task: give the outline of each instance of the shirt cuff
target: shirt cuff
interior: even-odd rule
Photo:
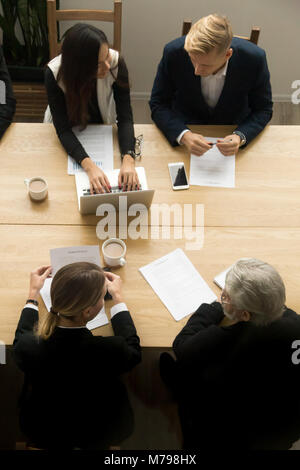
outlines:
[[[128,311],[128,309],[125,303],[118,303],[112,307],[110,311],[111,315],[111,318],[119,313],[123,311]]]
[[[182,136],[187,132],[190,130],[188,129],[186,129],[180,133],[176,140],[177,140],[178,144],[181,145],[182,145],[180,141],[181,141]]]
[[[24,308],[30,308],[35,310],[38,311],[38,307],[35,305],[31,303],[26,303],[28,304],[25,304]]]

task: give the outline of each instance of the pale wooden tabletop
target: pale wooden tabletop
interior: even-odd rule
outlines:
[[[188,191],[172,191],[168,171],[168,162],[184,161],[189,175],[189,156],[183,147],[171,147],[156,127],[149,125],[135,125],[135,133],[144,135],[143,156],[137,165],[145,167],[149,187],[155,189],[155,193],[153,203],[186,204],[202,203],[205,207],[205,226],[261,227],[300,227],[300,149],[299,142],[300,126],[269,126],[244,150],[239,151],[236,161],[236,187],[232,189],[191,186]],[[67,175],[67,157],[51,124],[15,123],[10,126],[0,145],[0,157],[2,164],[0,176],[0,223],[15,224],[96,225],[99,219],[94,216],[82,216],[78,209],[74,176]],[[27,197],[24,177],[44,176],[49,183],[49,198],[42,203],[34,203]],[[227,126],[197,126],[197,130],[207,136],[224,136],[233,129]],[[120,160],[116,136],[114,132],[115,167],[119,168]]]
[[[205,223],[203,248],[195,251],[187,251],[185,238],[176,240],[171,229],[171,239],[124,240],[127,244],[127,265],[115,271],[123,277],[124,298],[132,314],[143,346],[155,346],[168,347],[188,319],[176,322],[140,274],[138,268],[179,247],[183,249],[210,287],[219,295],[220,291],[213,283],[214,276],[241,257],[248,256],[260,258],[274,265],[282,276],[286,285],[288,306],[300,312],[299,286],[300,228],[300,149],[298,145],[299,126],[271,126],[266,128],[259,137],[244,150],[238,153],[236,164],[236,189],[192,187],[187,191],[173,192],[170,185],[167,162],[184,161],[189,172],[189,156],[182,147],[172,148],[154,125],[135,125],[136,134],[144,134],[143,157],[139,165],[145,166],[149,186],[156,189],[154,203],[204,203]],[[0,156],[2,163],[0,178],[0,251],[1,255],[0,274],[0,339],[7,344],[12,344],[17,323],[28,292],[29,273],[33,268],[49,262],[49,249],[57,247],[90,244],[103,244],[96,236],[96,224],[99,219],[93,216],[82,216],[78,213],[74,177],[67,175],[67,158],[56,136],[53,126],[46,124],[18,124],[11,125],[0,146]],[[43,203],[35,204],[28,199],[23,179],[37,175],[45,176],[49,184],[49,198]],[[233,129],[220,126],[196,128],[205,136],[224,136]],[[94,330],[94,334],[112,335],[111,325]],[[115,166],[118,167],[119,155],[115,139]],[[41,301],[41,316],[46,311]]]
[[[185,250],[186,240],[174,240],[173,235],[171,240],[125,240],[127,247],[127,263],[124,267],[113,270],[123,278],[124,299],[132,315],[143,346],[153,346],[170,347],[176,335],[187,321],[187,317],[177,323],[139,272],[138,268],[170,252],[178,247],[182,248],[204,279],[218,296],[221,290],[213,283],[213,278],[240,257],[257,257],[275,266],[282,276],[286,286],[288,306],[300,312],[300,299],[299,295],[300,277],[299,263],[300,251],[300,229],[292,228],[238,228],[234,227],[218,228],[206,227],[204,231],[204,244],[201,250],[191,251]],[[1,280],[0,287],[0,339],[8,344],[12,344],[17,323],[28,294],[29,274],[33,268],[50,262],[48,249],[66,246],[98,245],[100,250],[102,242],[97,239],[95,228],[91,226],[19,225],[0,225]],[[94,330],[94,334],[106,335],[112,334],[111,325]],[[41,300],[40,314],[45,313],[45,308]],[[110,303],[106,301],[107,314]]]

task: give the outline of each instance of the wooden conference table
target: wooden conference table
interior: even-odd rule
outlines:
[[[140,274],[138,268],[179,247],[183,249],[211,288],[219,295],[220,291],[213,283],[214,276],[241,257],[248,256],[260,258],[274,265],[283,277],[287,291],[287,304],[300,313],[300,299],[298,293],[300,282],[299,262],[300,254],[300,148],[298,144],[300,126],[269,126],[246,149],[239,152],[236,161],[236,185],[234,189],[200,187],[193,186],[187,191],[173,192],[170,185],[167,162],[184,161],[189,173],[189,156],[183,147],[172,148],[154,125],[135,125],[135,135],[144,134],[143,158],[137,164],[145,167],[149,187],[156,189],[154,203],[204,204],[205,220],[203,248],[195,251],[185,251],[187,239],[175,239],[171,228],[171,239],[149,239],[127,240],[127,265],[115,271],[122,276],[124,296],[135,322],[143,347],[169,347],[176,335],[187,321],[187,317],[180,322],[176,322]],[[93,216],[81,216],[78,210],[74,177],[67,176],[67,158],[56,136],[53,126],[49,124],[25,124],[18,123],[10,126],[0,145],[0,157],[2,164],[0,178],[0,299],[0,340],[11,345],[18,319],[28,292],[29,272],[37,266],[49,263],[49,250],[56,247],[89,244],[103,244],[96,236],[96,225],[100,218]],[[26,193],[24,178],[42,175],[48,180],[49,196],[47,200],[38,204],[31,202]],[[206,136],[226,136],[233,128],[223,126],[198,126],[194,129]],[[112,333],[111,325],[94,330],[94,334],[108,335]],[[119,154],[115,132],[114,135],[115,167],[119,167]],[[41,301],[41,315],[45,314],[45,307]]]

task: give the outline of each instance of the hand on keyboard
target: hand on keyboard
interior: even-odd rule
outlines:
[[[135,160],[131,155],[125,154],[123,157],[122,163],[118,177],[118,185],[123,188],[123,191],[127,191],[136,190],[135,188],[139,185],[139,179],[135,167]]]

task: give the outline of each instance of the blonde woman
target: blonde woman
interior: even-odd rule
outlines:
[[[47,313],[43,321],[39,321],[38,303],[39,292],[51,271],[50,265],[38,268],[31,273],[28,301],[23,309],[15,335],[14,346],[14,354],[17,364],[25,374],[25,382],[21,401],[20,420],[21,428],[30,441],[37,447],[46,448],[63,448],[103,446],[116,445],[132,432],[133,416],[124,387],[119,376],[133,368],[141,359],[141,354],[138,336],[129,312],[123,301],[120,277],[111,273],[105,273],[101,268],[91,263],[81,262],[68,265],[60,269],[53,278],[51,289],[51,311]],[[93,319],[102,308],[106,291],[111,294],[114,304],[111,310],[111,322],[115,336],[107,337],[95,336],[87,329],[86,324]]]

